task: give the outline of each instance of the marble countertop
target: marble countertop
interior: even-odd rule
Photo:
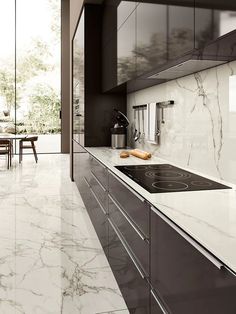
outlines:
[[[131,156],[125,159],[119,157],[120,151],[105,147],[86,147],[85,149],[102,163],[109,169],[150,203],[185,231],[220,260],[224,264],[236,272],[236,186],[231,184],[206,175],[193,170],[189,168],[181,168],[206,177],[210,179],[227,185],[232,187],[232,189],[218,190],[194,191],[170,193],[150,193],[124,174],[114,167],[118,165],[127,165],[171,163],[164,160],[154,157],[147,161]],[[174,166],[179,166],[173,163]]]

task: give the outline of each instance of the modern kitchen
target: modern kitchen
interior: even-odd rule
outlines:
[[[235,191],[236,177],[235,149],[236,49],[236,6],[234,2],[221,0],[115,1],[85,1],[80,13],[72,41],[72,136],[71,177],[77,186],[125,303],[126,309],[113,313],[190,314],[236,313],[236,195]]]
[[[232,0],[10,0],[0,2],[0,161],[0,314],[236,314],[236,2]]]

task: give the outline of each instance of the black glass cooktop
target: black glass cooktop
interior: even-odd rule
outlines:
[[[144,188],[151,193],[179,192],[190,191],[206,190],[223,189],[230,189],[230,187],[224,185],[187,171],[169,164],[155,164],[153,165],[139,165],[117,166],[115,167],[118,169]]]

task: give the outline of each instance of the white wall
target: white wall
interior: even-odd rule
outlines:
[[[161,145],[156,145],[148,144],[145,139],[140,143],[134,142],[132,138],[132,132],[129,132],[130,144],[146,150],[150,150],[153,154],[165,159],[176,163],[180,166],[188,166],[203,173],[234,183],[236,183],[236,113],[232,108],[232,99],[230,107],[229,102],[229,76],[236,73],[236,61],[230,63],[223,65],[159,85],[154,86],[134,93],[128,94],[127,98],[129,119],[133,121],[133,111],[132,106],[153,102],[158,102],[168,100],[174,100],[176,105],[165,110],[165,124],[162,124],[161,135]],[[132,121],[130,130],[134,127]]]

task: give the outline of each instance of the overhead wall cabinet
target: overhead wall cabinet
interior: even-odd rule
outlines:
[[[143,88],[150,83],[151,85],[172,79],[167,77],[151,79],[154,71],[158,72],[192,58],[196,60],[204,60],[227,62],[236,59],[236,53],[232,48],[232,44],[236,42],[236,19],[235,15],[236,11],[236,5],[231,1],[225,1],[221,0],[215,1],[209,0],[205,1],[199,0],[171,0],[167,1],[158,0],[154,1],[112,1],[113,5],[113,17],[116,11],[116,17],[110,21],[110,28],[118,30],[112,34],[111,44],[104,49],[103,53],[106,57],[104,59],[104,79],[103,90],[108,91],[113,88],[127,84],[128,91]],[[213,62],[204,63],[204,69],[217,65]],[[191,70],[193,73],[202,70],[202,65]],[[111,60],[108,53],[112,54],[112,62],[108,61],[108,65],[106,65],[106,59]],[[109,1],[105,1],[104,8],[108,6]],[[108,69],[108,68],[112,69],[112,77]],[[108,33],[103,27],[103,34]],[[183,71],[182,76],[189,74]]]

